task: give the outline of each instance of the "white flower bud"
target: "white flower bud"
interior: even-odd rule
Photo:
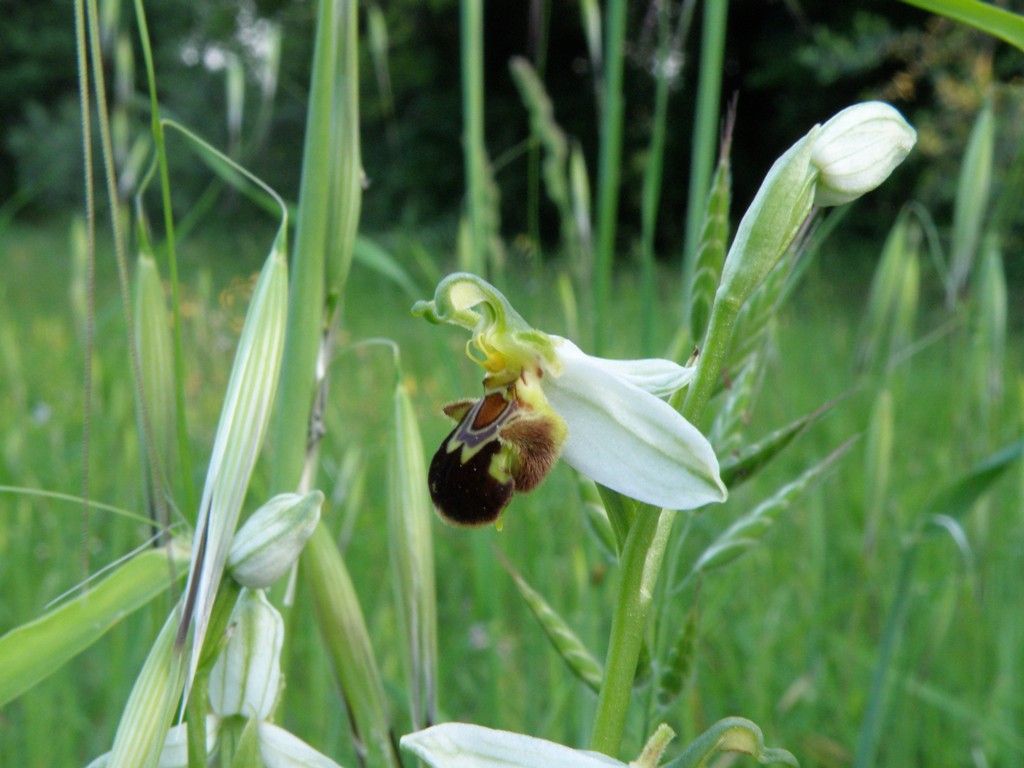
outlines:
[[[317,526],[324,497],[321,491],[314,491],[304,496],[294,493],[279,494],[257,510],[243,525],[233,539],[228,558],[228,570],[234,579],[249,589],[265,589],[275,583],[296,561],[304,545]]]
[[[269,602],[262,591],[244,590],[232,615],[227,643],[215,662],[210,675],[208,692],[212,711],[222,717],[237,715],[265,720],[269,718],[278,694],[281,679],[280,654],[284,637],[284,623],[279,613]]]
[[[878,187],[904,159],[915,144],[917,134],[897,110],[885,103],[875,101],[854,105],[841,111],[823,125],[813,145],[811,163],[820,172],[813,203],[818,206],[835,206],[849,202]]]

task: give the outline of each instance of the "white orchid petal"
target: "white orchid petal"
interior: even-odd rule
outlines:
[[[466,723],[446,723],[403,736],[400,742],[402,748],[416,755],[433,768],[561,768],[626,768],[626,764],[601,754],[573,749],[553,742],[512,732],[496,730]]]
[[[339,764],[316,750],[294,735],[282,728],[267,722],[258,723],[260,756],[266,768],[340,768]]]
[[[623,360],[589,357],[591,364],[613,375],[626,380],[643,390],[660,398],[665,398],[688,384],[693,379],[696,369],[692,367],[683,367],[672,361],[658,358],[633,360]],[[556,354],[587,356],[572,341],[556,336],[551,336],[556,341]]]
[[[728,496],[720,478],[717,458],[708,440],[667,403],[648,393],[628,380],[609,371],[605,362],[584,354],[573,346],[559,345],[557,349],[562,367],[562,375],[544,377],[544,391],[552,407],[565,420],[569,431],[562,457],[572,466],[597,482],[638,501],[676,510],[696,508],[708,503],[722,501]]]
[[[188,729],[187,722],[169,729],[164,745],[157,764],[157,768],[188,768]],[[208,757],[212,753],[216,745],[220,724],[220,718],[213,714],[208,714],[206,718],[206,749]]]

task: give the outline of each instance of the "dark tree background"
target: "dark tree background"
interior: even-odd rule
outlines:
[[[869,227],[876,218],[888,223],[894,206],[915,195],[940,210],[951,201],[964,141],[985,95],[993,94],[1003,105],[1004,155],[1013,150],[1020,123],[1020,97],[1005,95],[998,84],[1021,78],[1020,56],[1005,45],[891,0],[831,3],[735,0],[730,5],[722,95],[739,101],[733,170],[735,208],[745,207],[773,159],[812,126],[854,101],[880,97],[901,109],[920,132],[919,148],[894,180],[860,204],[888,214],[858,216]],[[450,227],[459,210],[463,190],[458,2],[454,0],[378,0],[389,34],[388,62],[394,112],[387,109],[366,44],[362,52],[363,155],[370,186],[364,201],[364,228]],[[246,122],[251,127],[258,91],[254,61],[240,31],[255,19],[270,20],[282,29],[282,55],[270,126],[264,140],[239,156],[243,163],[291,198],[298,186],[315,5],[308,0],[208,0],[198,3],[152,0],[146,3],[163,110],[222,148],[228,145],[224,75],[203,56],[213,50],[238,56],[249,74]],[[0,200],[18,199],[36,216],[78,205],[83,191],[72,5],[62,0],[0,3],[5,15],[0,34]],[[528,120],[507,66],[512,55],[526,56],[539,63],[560,124],[587,152],[593,184],[598,133],[593,78],[576,0],[489,0],[485,4],[486,141],[502,194],[504,234],[512,238],[526,228]],[[622,203],[623,238],[636,233],[642,175],[655,93],[650,70],[655,43],[651,25],[655,0],[631,3],[625,84],[626,116]],[[684,67],[671,99],[658,246],[669,250],[680,241],[685,209],[690,135],[699,52],[700,7],[689,35],[682,43]],[[127,106],[133,130],[146,131],[148,100],[131,4],[122,3],[119,29],[135,50],[135,96]],[[176,202],[185,210],[209,182],[208,171],[180,145],[172,146]],[[555,234],[554,214],[542,196],[543,232]],[[530,10],[540,9],[540,28]]]

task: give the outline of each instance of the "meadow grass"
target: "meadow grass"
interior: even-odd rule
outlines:
[[[659,618],[677,631],[695,606],[700,616],[695,655],[680,698],[663,716],[684,742],[727,714],[757,719],[769,743],[785,745],[806,765],[843,766],[852,760],[907,539],[936,488],[976,462],[963,394],[970,350],[955,334],[910,358],[893,376],[893,447],[889,486],[874,546],[865,547],[866,440],[861,439],[822,483],[787,510],[750,554],[671,595]],[[500,562],[500,552],[601,658],[614,600],[614,568],[583,522],[574,472],[560,464],[541,488],[512,502],[502,530],[462,531],[434,524],[438,598],[440,719],[469,721],[575,744],[587,742],[595,699],[554,653]],[[1024,477],[1018,467],[962,521],[969,549],[960,551],[948,534],[925,540],[911,575],[905,621],[889,674],[878,765],[965,766],[977,747],[1001,766],[1024,761],[1024,703],[1020,649],[1024,644],[1017,589],[1024,553]],[[379,335],[396,340],[426,448],[430,452],[450,428],[439,406],[480,386],[456,334],[439,334],[409,316],[409,296],[358,265],[352,273],[327,415],[328,435],[322,450],[329,530],[348,529],[343,553],[365,614],[389,698],[402,729],[408,726],[395,610],[379,566],[387,559],[386,469],[391,401],[380,384],[394,377],[390,354],[378,347],[346,348],[352,342]],[[77,494],[81,469],[81,350],[78,327],[66,301],[67,240],[64,229],[13,225],[3,238],[4,300],[0,310],[0,345],[6,372],[0,385],[1,483]],[[851,274],[839,253],[816,267],[781,317],[776,354],[769,363],[759,406],[745,432],[751,441],[838,396],[854,392],[728,502],[688,519],[679,564],[688,565],[730,522],[868,426],[876,388],[857,386],[854,364],[869,275]],[[160,599],[154,607],[127,618],[100,643],[0,711],[0,752],[6,764],[37,766],[83,764],[108,747],[127,694],[169,605]],[[0,504],[0,631],[29,620],[49,601],[81,579],[84,547],[94,570],[145,541],[149,526],[93,511],[88,541],[82,538],[79,504],[4,492]],[[181,247],[196,259],[183,268],[191,414],[197,446],[209,445],[228,365],[241,311],[233,302],[265,253],[265,243],[240,241],[229,263],[216,235]],[[91,486],[95,499],[140,512],[143,500],[130,384],[118,373],[126,364],[117,300],[101,291]],[[301,589],[288,621],[281,723],[345,765],[356,765],[345,714],[311,616],[308,592]],[[623,271],[614,276],[614,323],[608,323],[605,352],[626,357],[640,342],[639,274]],[[1012,332],[992,448],[1020,435],[1020,331]],[[553,284],[512,283],[508,295],[530,321],[557,334],[565,328]],[[635,706],[625,752],[639,752],[638,735],[652,731],[643,706]],[[354,450],[363,476],[361,486],[331,487]],[[267,468],[260,465],[250,493],[256,499],[268,489]],[[657,298],[667,313],[677,298],[666,290]],[[635,698],[645,701],[650,690],[640,683]],[[666,565],[666,583],[678,580]]]

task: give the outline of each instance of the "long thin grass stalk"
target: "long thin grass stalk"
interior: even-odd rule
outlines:
[[[195,520],[197,505],[197,495],[188,436],[187,417],[185,403],[185,380],[184,348],[181,333],[180,289],[177,266],[174,219],[164,128],[161,118],[155,72],[147,22],[142,0],[134,0],[135,14],[146,73],[150,104],[150,120],[159,172],[164,228],[164,248],[167,255],[168,271],[171,293],[171,309],[174,339],[173,345],[176,407],[176,436],[182,496],[181,507],[188,519]]]
[[[691,163],[683,257],[683,286],[686,291],[692,283],[695,256],[701,233],[704,209],[716,156],[722,70],[729,0],[706,0],[704,6],[694,131],[691,149]],[[689,307],[689,296],[684,296],[685,308]]]
[[[486,221],[486,154],[484,138],[483,0],[461,0],[461,49],[463,116],[463,150],[467,199],[466,206],[469,238],[466,261],[460,265],[464,270],[487,276],[488,239]]]
[[[604,102],[605,90],[603,85],[604,77],[604,51],[602,41],[602,24],[599,6],[597,0],[583,0],[579,3],[581,18],[581,24],[586,42],[591,68],[594,78],[594,91],[598,118],[604,111]]]
[[[642,319],[642,348],[646,356],[654,353],[654,326],[657,313],[656,296],[656,267],[654,249],[654,239],[660,198],[667,130],[667,117],[670,86],[679,76],[679,65],[672,49],[673,36],[671,31],[669,2],[662,2],[657,9],[658,43],[655,65],[655,97],[651,136],[648,151],[648,157],[644,175],[641,211],[641,292],[645,309]],[[685,5],[691,14],[695,3],[689,2]]]
[[[305,462],[307,440],[315,392],[313,384],[325,322],[327,242],[335,162],[324,162],[340,149],[330,146],[334,137],[335,104],[341,84],[337,82],[337,59],[346,42],[342,37],[342,21],[355,12],[346,0],[322,0],[318,11],[297,218],[289,291],[289,307],[282,375],[276,411],[277,416],[273,441],[275,450],[271,481],[271,493],[296,491]]]
[[[85,4],[84,25],[78,24],[76,31],[80,35],[79,48],[83,51],[87,44],[89,53],[88,70],[92,77],[98,120],[104,174],[114,245],[114,258],[117,270],[117,279],[123,317],[127,331],[127,344],[132,380],[137,399],[141,438],[150,464],[150,477],[157,478],[159,473],[156,463],[157,451],[155,447],[149,412],[143,389],[143,373],[134,331],[133,309],[125,243],[125,230],[122,223],[113,141],[106,90],[99,24],[99,14],[95,0],[87,0]],[[88,534],[88,477],[90,469],[86,462],[83,483],[83,497],[85,501],[84,528]],[[88,442],[91,436],[87,426],[83,439]],[[158,508],[163,508],[163,494],[159,493]],[[87,399],[85,419],[89,423],[89,403]],[[159,513],[157,517],[166,519],[166,513]],[[86,446],[84,453],[87,458],[90,452]],[[87,100],[83,99],[83,107],[88,108]],[[91,218],[90,225],[95,226],[95,219]],[[88,84],[87,75],[81,82]],[[91,163],[86,170],[91,173]]]
[[[92,145],[92,111],[89,87],[89,67],[85,0],[75,0],[75,15],[76,45],[80,105],[82,115],[86,229],[85,234],[85,258],[86,266],[84,318],[83,425],[83,471],[81,494],[83,500],[82,511],[82,541],[88,541],[90,521],[90,505],[89,469],[91,436],[91,417],[94,344],[95,253],[96,207],[93,189],[94,169]],[[82,575],[87,575],[89,571],[88,548],[83,548],[82,561]]]
[[[609,0],[606,10],[604,60],[604,95],[600,137],[597,203],[597,228],[596,267],[591,288],[594,327],[595,353],[600,355],[603,345],[602,323],[607,319],[615,252],[621,168],[624,102],[623,91],[623,77],[627,11],[627,0]]]

